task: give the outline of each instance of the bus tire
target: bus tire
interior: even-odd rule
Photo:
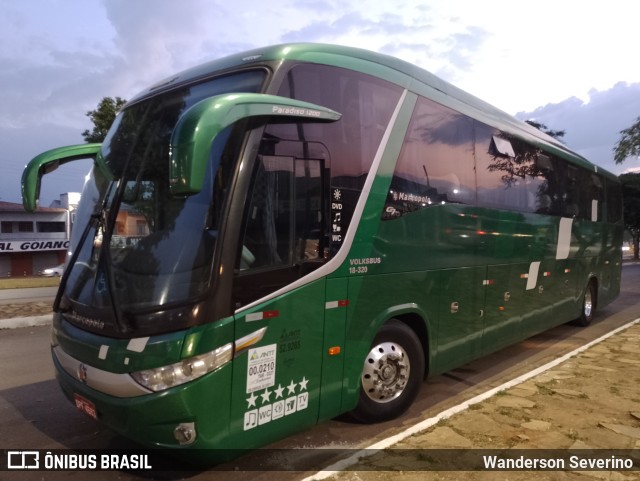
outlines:
[[[591,324],[595,314],[597,302],[597,289],[594,281],[590,280],[583,295],[581,310],[580,315],[574,322],[575,325],[585,327]]]
[[[397,320],[391,320],[380,328],[374,339],[370,350],[365,358],[362,371],[358,405],[350,414],[358,421],[368,423],[384,421],[398,417],[408,409],[416,397],[423,381],[425,368],[425,360],[422,344],[413,330],[405,324]]]

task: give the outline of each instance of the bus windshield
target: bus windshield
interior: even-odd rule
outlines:
[[[169,186],[169,159],[171,134],[182,113],[199,101],[210,96],[233,92],[258,92],[264,80],[264,71],[248,71],[208,81],[155,96],[126,108],[117,118],[103,144],[102,155],[113,177],[111,181],[99,167],[94,167],[85,184],[71,241],[72,260],[64,298],[76,308],[83,306],[132,312],[159,308],[193,299],[203,294],[208,287],[212,260],[217,238],[219,215],[233,162],[227,154],[230,127],[215,138],[201,193],[181,198],[170,194]]]

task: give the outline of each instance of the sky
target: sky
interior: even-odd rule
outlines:
[[[566,130],[564,142],[572,149],[615,174],[640,167],[640,159],[630,158],[620,165],[613,164],[613,149],[622,131],[640,117],[640,65],[638,57],[640,2],[629,0],[586,2],[578,0],[539,0],[532,2],[493,0],[268,0],[30,0],[26,1],[0,0],[0,201],[20,202],[20,180],[25,164],[39,153],[59,146],[83,143],[82,132],[93,127],[87,115],[104,96],[131,98],[139,91],[181,70],[234,53],[268,45],[291,42],[318,42],[354,46],[392,55],[415,64],[520,119],[533,119],[555,130]],[[49,205],[60,193],[80,191],[90,163],[66,164],[44,178],[40,205]]]

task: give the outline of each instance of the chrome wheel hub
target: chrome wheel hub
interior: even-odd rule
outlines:
[[[391,401],[401,395],[407,384],[409,378],[410,368],[410,364],[409,359],[404,349],[396,343],[386,342],[373,347],[367,356],[364,365],[362,377],[362,384],[363,390],[368,397],[372,400],[379,403],[385,403]]]
[[[591,291],[591,289],[587,289],[584,299],[584,313],[585,317],[589,318],[591,316],[593,308],[593,301]]]

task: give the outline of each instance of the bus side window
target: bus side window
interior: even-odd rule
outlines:
[[[581,206],[580,211],[584,214],[583,218],[587,220],[602,222],[604,218],[602,210],[604,201],[604,185],[602,179],[594,173],[581,168],[579,172],[580,177],[579,182],[580,189],[578,191]]]
[[[518,211],[551,214],[553,201],[552,197],[553,193],[548,190],[549,178],[547,174],[552,175],[554,171],[550,157],[543,153],[541,149],[513,135],[476,121],[476,157],[478,192],[478,206]]]
[[[323,199],[323,160],[298,158],[285,155],[258,155],[247,201],[238,249],[233,293],[235,306],[240,307],[270,294],[319,267],[324,261],[324,245],[328,240],[326,229],[327,220],[323,208],[327,201]]]
[[[290,263],[289,256],[292,250],[291,215],[291,192],[293,185],[293,157],[260,156],[257,162],[252,183],[250,202],[245,217],[245,225],[240,266],[240,270],[280,266]]]
[[[331,221],[331,237],[327,252],[330,257],[341,248],[344,234],[348,231],[352,216],[370,169],[394,110],[402,93],[402,88],[378,78],[348,69],[324,65],[300,64],[294,66],[287,74],[279,90],[278,95],[306,101],[332,108],[342,114],[341,121],[329,123],[314,123],[298,126],[285,124],[269,126],[268,132],[279,138],[306,142],[310,140],[323,144],[331,155],[331,165],[325,164],[327,179],[336,202],[340,203],[339,224],[333,225],[339,212],[334,212]]]
[[[476,200],[475,174],[473,152],[473,121],[468,117],[421,97],[416,106],[395,168],[382,217],[383,220],[391,220],[419,210],[451,203],[474,205]]]
[[[270,268],[298,265],[320,257],[319,246],[323,232],[321,161],[281,156],[260,155],[258,159],[252,183],[249,206],[245,214],[244,234],[237,268],[241,271],[253,269]]]
[[[623,202],[622,189],[620,184],[607,180],[606,183],[606,205],[607,223],[620,223],[623,217]]]

